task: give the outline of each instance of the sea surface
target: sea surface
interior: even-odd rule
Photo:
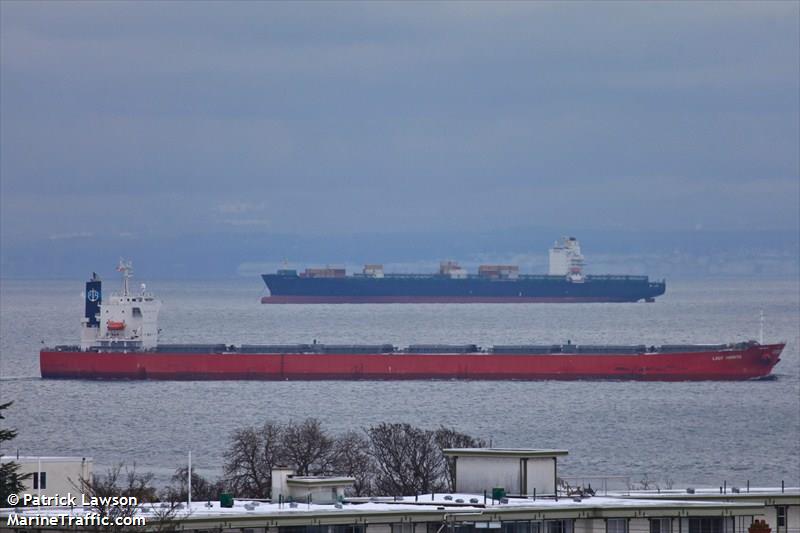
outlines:
[[[0,281],[0,401],[14,401],[6,422],[20,433],[3,454],[92,456],[97,473],[118,462],[136,463],[138,470],[153,471],[162,482],[184,462],[189,449],[201,475],[219,476],[232,430],[268,420],[285,421],[318,417],[333,434],[382,422],[405,422],[428,428],[445,425],[482,438],[499,447],[564,448],[570,452],[558,465],[561,476],[617,476],[637,482],[645,478],[665,486],[759,485],[800,485],[800,284],[796,281],[668,281],[667,295],[650,304],[285,305],[268,306],[258,303],[264,291],[259,279],[227,281],[148,281],[148,288],[164,300],[161,314],[162,342],[288,343],[316,341],[327,343],[476,343],[480,345],[524,343],[631,343],[639,344],[732,342],[759,338],[759,311],[765,312],[765,340],[788,342],[773,379],[747,382],[687,382],[683,383],[418,381],[414,382],[166,382],[43,380],[39,377],[38,352],[41,346],[78,342],[83,281]],[[118,282],[105,282],[106,294]]]

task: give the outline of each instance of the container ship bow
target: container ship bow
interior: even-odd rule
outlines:
[[[273,274],[262,274],[263,279],[269,292],[261,301],[266,304],[301,303],[501,303],[622,302],[651,301],[665,292],[665,281],[651,282],[647,276],[613,275],[587,275],[583,273],[584,259],[577,239],[570,237],[557,242],[549,251],[550,266],[548,275],[521,275],[517,265],[481,265],[476,276],[469,273],[453,261],[442,262],[438,274],[386,274],[381,264],[367,264],[361,273],[347,276],[345,269],[333,268],[309,268],[299,274],[296,270],[282,269]]]
[[[360,345],[290,344],[229,345],[225,344],[159,344],[157,320],[161,302],[141,286],[141,292],[131,292],[129,285],[131,264],[121,262],[118,269],[123,275],[122,291],[105,298],[100,280],[94,275],[86,284],[85,315],[81,320],[81,345],[62,345],[40,350],[40,365],[42,378],[201,380],[411,380],[434,379],[509,380],[574,380],[578,379],[686,381],[691,380],[743,380],[767,377],[779,360],[784,344],[763,344],[753,341],[714,345],[594,345],[554,344],[498,345],[483,348],[473,344],[415,344],[402,348],[389,344]]]

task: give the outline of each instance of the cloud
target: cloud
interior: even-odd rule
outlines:
[[[82,239],[86,239],[93,238],[95,234],[91,232],[75,232],[73,233],[66,233],[52,234],[48,236],[48,240],[61,240]]]
[[[221,214],[243,214],[247,213],[260,212],[264,211],[266,207],[264,203],[256,204],[245,202],[226,202],[219,205],[214,209]]]
[[[665,230],[690,224],[702,204],[704,227],[793,228],[799,207],[788,183],[800,179],[799,122],[800,61],[797,2],[592,3],[526,2],[362,3],[180,3],[14,2],[0,2],[0,230],[5,238],[47,237],[55,226],[65,235],[110,225],[117,232],[182,234],[226,228],[313,231],[353,231],[365,225],[383,231],[423,228],[519,226],[541,218],[557,225],[567,204],[587,226],[616,228],[641,224],[649,190],[688,199],[673,205],[677,212],[647,219]]]
[[[268,227],[271,225],[271,221],[267,219],[227,219],[223,221],[224,224],[232,226],[259,226]]]

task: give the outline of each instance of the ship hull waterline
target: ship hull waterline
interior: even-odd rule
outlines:
[[[754,345],[748,348],[709,352],[622,354],[419,354],[401,353],[379,354],[280,354],[121,352],[40,351],[41,374],[43,378],[82,379],[174,380],[293,380],[302,381],[325,380],[567,380],[720,381],[759,379],[767,377],[779,359],[784,344]]]
[[[475,277],[462,279],[431,275],[387,276],[380,279],[360,276],[330,277],[306,277],[297,275],[263,274],[262,278],[269,293],[260,300],[263,304],[375,303],[575,303],[651,301],[666,292],[665,282],[650,282],[646,276],[589,276],[581,282],[572,282],[561,276],[521,277],[517,279],[494,279]]]
[[[261,298],[261,304],[382,304],[391,303],[414,304],[448,304],[452,303],[469,304],[508,303],[607,303],[638,302],[636,298],[584,297],[518,297],[460,296],[265,296]],[[653,301],[652,297],[647,300]]]

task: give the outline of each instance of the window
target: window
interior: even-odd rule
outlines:
[[[37,472],[39,473],[34,472],[32,476],[33,482],[33,489],[46,489],[46,483],[47,479],[46,476],[46,472]]]
[[[140,317],[142,316],[141,309],[138,307],[133,307],[132,310],[132,315],[135,317]]]
[[[723,522],[722,518],[713,517],[715,518],[689,518],[689,533],[723,533]]]
[[[671,533],[671,518],[651,518],[650,521],[650,533]]]
[[[530,522],[526,521],[512,522],[503,521],[502,524],[502,533],[530,533]]]
[[[776,506],[777,522],[777,528],[786,528],[786,514],[787,510],[786,506]]]
[[[360,524],[356,524],[354,525],[336,525],[330,526],[329,533],[365,533],[365,526]]]
[[[628,519],[608,519],[606,522],[606,533],[628,533]]]
[[[573,520],[550,520],[545,522],[545,529],[546,533],[573,533]]]

